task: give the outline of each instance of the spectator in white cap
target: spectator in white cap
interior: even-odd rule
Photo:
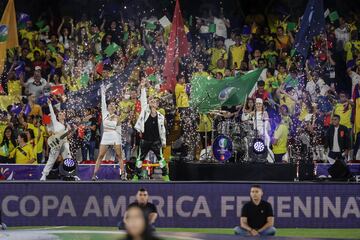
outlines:
[[[33,76],[26,81],[28,82],[21,82],[22,86],[25,87],[25,92],[28,94],[35,95],[36,99],[37,98],[42,94],[43,90],[47,83],[47,82],[41,75],[41,68],[40,66],[36,66],[34,70],[35,70]]]
[[[254,129],[257,129],[257,131],[260,136],[264,136],[264,134],[266,135],[268,130],[269,130],[268,124],[269,118],[268,113],[265,111],[263,101],[261,98],[256,98],[255,105],[255,113],[256,111],[254,122]]]
[[[273,162],[273,154],[270,148],[270,138],[269,134],[270,126],[268,113],[266,112],[264,107],[263,100],[260,98],[256,98],[255,103],[255,109],[254,122],[253,120],[254,125],[254,129],[257,133],[258,137],[263,139],[267,148],[269,152],[268,156],[268,160],[269,162]]]

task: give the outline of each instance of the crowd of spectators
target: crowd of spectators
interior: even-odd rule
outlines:
[[[87,88],[97,82],[122,74],[132,62],[137,61],[120,95],[107,96],[107,100],[117,104],[123,127],[123,150],[126,161],[136,156],[137,134],[133,127],[139,114],[140,81],[146,79],[148,95],[160,98],[160,111],[166,118],[168,146],[177,139],[183,139],[187,157],[198,158],[198,152],[206,146],[199,146],[197,139],[216,128],[212,128],[213,114],[197,114],[191,106],[190,86],[193,76],[207,77],[211,81],[220,81],[227,77],[238,77],[254,69],[263,68],[256,88],[244,105],[221,109],[226,111],[221,120],[225,121],[242,122],[245,115],[254,115],[257,99],[261,99],[269,118],[269,137],[272,150],[277,157],[276,161],[311,161],[327,162],[326,150],[330,150],[326,133],[331,124],[331,118],[338,115],[341,124],[346,127],[349,141],[344,157],[348,160],[356,159],[356,152],[359,147],[359,118],[356,114],[356,103],[360,97],[360,42],[358,38],[360,20],[358,15],[347,15],[334,20],[327,18],[325,32],[313,39],[308,56],[304,64],[294,50],[294,38],[299,28],[300,16],[266,15],[259,13],[246,15],[244,25],[239,28],[226,17],[226,12],[209,10],[200,16],[192,16],[188,19],[184,8],[185,28],[191,48],[190,55],[179,59],[180,72],[174,92],[169,92],[163,88],[165,81],[162,76],[170,27],[159,20],[162,16],[152,16],[139,19],[117,17],[112,19],[92,19],[83,14],[80,19],[75,16],[63,16],[57,27],[51,19],[37,19],[35,15],[18,20],[19,49],[8,50],[5,70],[1,77],[0,163],[33,164],[46,163],[49,151],[46,141],[48,137],[49,111],[47,100],[51,100],[57,113],[61,110],[68,99],[68,95]],[[97,107],[65,109],[67,122],[77,125],[78,129],[71,137],[71,150],[78,161],[95,160],[101,132],[100,101]]]

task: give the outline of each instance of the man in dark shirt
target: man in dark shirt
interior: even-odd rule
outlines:
[[[146,216],[148,216],[149,222],[149,224],[153,225],[155,222],[158,216],[156,206],[153,204],[149,202],[149,195],[146,189],[142,188],[140,188],[137,193],[136,197],[136,201],[130,204],[127,208],[128,208],[135,205],[140,207],[145,213]]]
[[[332,123],[326,133],[326,137],[325,148],[329,148],[328,160],[332,165],[336,160],[341,161],[347,160],[348,153],[350,149],[350,138],[348,129],[343,125],[340,125],[340,116],[335,114],[334,114],[332,118]]]
[[[85,131],[83,145],[81,150],[82,152],[82,159],[83,161],[88,160],[95,160],[94,154],[96,145],[96,133],[97,125],[96,118],[93,117],[92,110],[91,108],[87,108],[84,114],[83,123],[85,127]],[[87,156],[89,151],[89,159]]]
[[[251,201],[247,203],[243,206],[240,221],[240,226],[235,227],[235,234],[243,236],[271,236],[275,235],[276,229],[273,227],[274,223],[274,219],[273,210],[271,204],[266,201],[262,200],[263,193],[262,188],[258,185],[253,185],[250,191],[250,195]]]
[[[142,188],[140,188],[137,193],[136,197],[136,201],[128,205],[127,209],[128,209],[133,206],[138,206],[143,210],[149,221],[149,225],[150,225],[152,230],[156,230],[154,225],[156,220],[158,216],[157,210],[155,205],[149,202],[149,195],[146,189]],[[124,222],[119,223],[119,229],[122,230],[124,229]],[[126,215],[126,211],[124,215],[125,217]]]

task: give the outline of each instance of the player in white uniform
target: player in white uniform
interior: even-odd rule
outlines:
[[[126,181],[126,178],[122,156],[121,145],[122,147],[121,130],[121,125],[119,121],[119,116],[117,116],[115,112],[116,110],[116,105],[112,102],[107,107],[106,100],[106,96],[105,98],[106,91],[109,86],[105,87],[103,84],[101,87],[101,107],[102,115],[103,131],[102,138],[100,143],[99,152],[94,171],[92,179],[94,181],[98,179],[96,175],[100,167],[101,162],[105,155],[107,151],[109,146],[114,146],[115,152],[118,159],[121,172],[121,179]]]
[[[41,181],[45,181],[47,177],[58,157],[61,152],[62,159],[71,158],[72,158],[70,150],[69,143],[65,137],[62,145],[57,148],[51,148],[50,151],[48,160],[43,170],[42,174]],[[65,111],[60,111],[58,114],[58,119],[56,116],[51,103],[51,100],[48,100],[48,104],[50,111],[51,120],[51,124],[49,128],[49,133],[56,134],[57,134],[66,130],[65,121],[66,116]]]

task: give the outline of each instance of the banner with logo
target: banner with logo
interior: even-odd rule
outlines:
[[[115,226],[121,220],[127,205],[134,201],[137,190],[142,187],[147,189],[152,201],[157,207],[159,218],[156,222],[156,227],[179,227],[206,228],[210,227],[229,228],[238,225],[242,207],[249,199],[250,183],[186,183],[182,182],[166,183],[153,183],[95,182],[23,182],[3,181],[0,187],[0,199],[3,221],[10,226],[24,226],[28,225],[39,226],[63,225],[70,226]],[[310,228],[359,228],[360,212],[360,185],[355,183],[263,183],[264,199],[270,202],[274,210],[276,227],[285,228],[305,227]]]

